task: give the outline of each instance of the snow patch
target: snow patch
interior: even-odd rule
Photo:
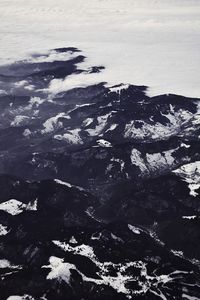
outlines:
[[[0,210],[6,211],[8,213],[14,216],[19,214],[26,210],[30,211],[34,211],[37,210],[37,198],[34,202],[34,203],[31,202],[27,204],[25,204],[15,199],[11,199],[7,201],[0,204]]]
[[[115,130],[118,125],[119,124],[113,124],[109,127],[111,128],[109,128],[104,132],[107,132]]]
[[[10,296],[6,299],[9,300],[34,300],[34,298],[33,297],[29,295],[25,295],[21,296],[13,295],[14,296]]]
[[[51,256],[49,259],[49,265],[45,265],[41,267],[44,268],[50,268],[51,270],[47,277],[47,279],[51,279],[50,280],[54,279],[58,279],[58,281],[64,281],[68,284],[70,284],[71,272],[71,270],[76,270],[76,269],[75,265],[69,263],[65,263],[63,258],[59,258],[54,256]]]
[[[85,130],[89,133],[90,136],[96,136],[100,134],[103,130],[107,124],[107,121],[109,117],[112,114],[111,113],[101,116],[97,117],[98,126],[97,124],[96,127],[93,129],[89,129]]]
[[[72,236],[69,241],[70,244],[77,244],[78,243],[74,236]]]
[[[38,199],[36,198],[33,202],[29,202],[26,206],[26,210],[33,211],[37,211],[37,209]]]
[[[172,150],[164,151],[160,153],[154,153],[150,154],[148,153],[147,152],[146,157],[148,164],[149,169],[153,171],[158,170],[161,168],[168,168],[168,167],[173,165],[174,161],[175,161],[172,155],[175,150],[175,149]]]
[[[121,85],[112,86],[114,87],[109,87],[109,91],[112,92],[119,93],[123,90],[125,90],[129,88],[129,84],[119,84]]]
[[[90,125],[93,121],[93,118],[88,118],[83,121],[83,125],[86,127]]]
[[[59,122],[59,118],[63,118],[70,119],[70,116],[67,115],[63,112],[57,115],[46,120],[43,125],[45,129],[41,131],[43,132],[41,133],[49,133],[53,131],[55,131],[53,130],[59,128],[63,126],[63,124],[60,120]]]
[[[183,220],[184,219],[192,220],[197,218],[197,215],[192,215],[194,216],[182,216]]]
[[[181,147],[183,147],[187,149],[190,148],[190,145],[183,143],[181,143]]]
[[[28,116],[18,115],[18,117],[17,115],[11,123],[11,126],[16,127],[14,126],[19,126],[23,124],[25,120],[29,119],[29,117]]]
[[[11,269],[22,269],[22,267],[20,266],[15,265],[11,264],[8,260],[4,259],[0,259],[0,269],[4,269],[8,268]]]
[[[130,229],[133,233],[137,234],[140,234],[141,232],[142,231],[138,228],[130,224],[128,224],[128,225],[129,231]]]
[[[147,168],[145,164],[144,160],[141,155],[140,151],[134,148],[133,148],[131,152],[131,157],[130,155],[131,163],[134,165],[140,168],[140,169],[142,173],[146,173],[147,172]]]
[[[38,107],[44,102],[47,100],[43,99],[39,98],[41,97],[31,97],[31,99],[29,101],[29,107],[32,108],[33,106]]]
[[[1,224],[0,225],[0,236],[3,236],[5,235],[10,231],[6,228],[8,227]]]
[[[121,242],[124,243],[124,241],[119,237],[112,233],[111,234],[111,238],[121,243]]]
[[[83,142],[79,134],[81,131],[81,129],[75,129],[71,130],[68,130],[67,133],[62,134],[64,135],[55,135],[54,138],[55,139],[62,141],[61,140],[68,142],[70,144],[83,144]]]
[[[112,144],[110,142],[103,139],[98,139],[100,140],[97,140],[98,145],[102,147],[112,147]]]
[[[28,128],[24,130],[23,135],[25,137],[29,137],[31,134],[30,128],[29,130]]]
[[[112,157],[114,158],[111,158],[112,163],[113,162],[118,162],[116,163],[120,164],[120,169],[122,173],[125,167],[125,163],[122,159],[116,158]],[[109,170],[108,167],[107,170]]]
[[[200,298],[198,297],[193,296],[185,294],[184,292],[182,295],[182,299],[191,300],[200,300]]]
[[[198,192],[197,191],[200,187],[200,161],[198,161],[184,165],[177,169],[173,171],[175,174],[180,176],[188,185],[188,187],[190,191],[190,195],[194,197],[198,196]]]
[[[79,186],[73,185],[67,182],[61,181],[63,180],[55,179],[53,180],[58,184],[65,186],[69,188],[73,188],[72,187],[76,188],[81,191],[85,191],[84,188],[83,188]]]
[[[67,186],[67,187],[71,188],[72,186],[70,183],[62,181],[58,179],[54,179],[55,182],[61,185]]]

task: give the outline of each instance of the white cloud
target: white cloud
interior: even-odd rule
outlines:
[[[200,22],[199,18],[200,10],[200,1],[196,0],[102,0],[89,0],[85,1],[79,0],[47,0],[11,1],[1,0],[1,29],[0,64],[24,57],[28,52],[41,51],[56,47],[73,46],[81,48],[89,58],[83,65],[105,65],[106,69],[101,74],[85,75],[70,78],[71,85],[94,84],[96,80],[106,81],[111,85],[122,83],[144,84],[150,86],[149,94],[153,95],[159,93],[176,93],[191,96],[200,96],[200,79],[199,75],[200,59]],[[58,83],[63,88],[67,82]],[[58,82],[54,82],[52,88],[56,88]]]
[[[99,73],[94,74],[92,73],[82,73],[78,74],[73,74],[65,78],[64,80],[60,79],[53,79],[50,83],[49,87],[47,90],[47,92],[54,94],[65,91],[75,88],[80,87],[85,87],[89,85],[96,84],[98,84],[100,79]]]

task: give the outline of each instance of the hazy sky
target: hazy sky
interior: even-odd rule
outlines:
[[[0,0],[0,63],[11,61],[24,57],[27,53],[41,51],[51,48],[63,46],[73,46],[80,47],[88,58],[85,64],[105,65],[107,68],[103,73],[91,78],[91,82],[107,81],[111,84],[122,83],[144,84],[150,86],[150,93],[154,94],[171,92],[189,96],[200,97],[200,78],[199,74],[200,64],[200,0],[194,0],[77,0]],[[90,83],[89,76],[85,81]]]

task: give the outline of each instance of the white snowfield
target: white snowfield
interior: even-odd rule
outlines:
[[[199,74],[200,60],[200,0],[194,0],[73,0],[42,0],[18,0],[1,0],[0,11],[1,18],[0,47],[0,64],[11,62],[28,56],[29,52],[41,52],[41,56],[33,58],[37,61],[52,61],[57,58],[61,60],[72,58],[73,54],[51,53],[50,57],[44,58],[42,54],[52,48],[74,46],[83,49],[83,54],[88,57],[83,65],[88,69],[92,65],[103,65],[107,68],[103,72],[95,74],[84,73],[70,76],[65,80],[54,80],[50,85],[49,89],[54,92],[65,89],[107,81],[109,86],[125,83],[141,84],[150,86],[149,94],[173,93],[196,97],[200,96],[200,78]]]

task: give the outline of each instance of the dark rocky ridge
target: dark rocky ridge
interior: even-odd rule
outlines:
[[[83,88],[79,87],[55,94],[50,92],[49,87],[53,80],[65,80],[73,74],[88,74],[102,71],[103,66],[95,66],[86,70],[79,68],[84,58],[79,49],[73,48],[52,49],[48,54],[36,54],[29,60],[16,63],[12,65],[0,67],[0,83],[2,92],[0,98],[0,235],[0,300],[6,300],[13,295],[19,295],[23,299],[47,300],[66,299],[185,299],[200,297],[199,282],[199,235],[200,223],[199,219],[200,155],[199,147],[200,125],[200,111],[199,100],[175,95],[162,95],[150,98],[146,95],[146,86],[122,85],[108,88],[105,82]]]

